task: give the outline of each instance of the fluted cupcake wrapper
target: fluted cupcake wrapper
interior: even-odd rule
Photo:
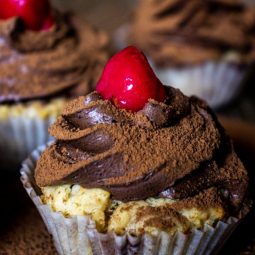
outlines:
[[[48,105],[48,113],[43,104],[38,108],[33,108],[33,104],[26,106],[21,105],[22,113],[19,112],[19,107],[17,107],[17,112],[14,112],[11,107],[13,106],[7,106],[5,116],[1,116],[0,121],[0,159],[1,171],[5,171],[18,170],[23,160],[35,149],[39,146],[44,144],[52,139],[48,132],[48,128],[55,120],[57,116],[60,112],[62,107],[62,102],[58,101],[54,101]]]
[[[93,254],[97,255],[118,254],[139,254],[154,255],[158,254],[162,255],[171,254],[196,255],[215,254],[221,247],[238,224],[239,219],[231,217],[225,221],[219,221],[215,227],[206,225],[203,230],[194,230],[187,234],[179,232],[173,235],[162,232],[158,235],[153,237],[147,234],[137,237],[127,234],[119,236],[114,233],[99,233],[96,228],[95,222],[91,218],[83,216],[78,216],[67,218],[60,213],[52,211],[48,205],[43,204],[40,198],[40,190],[35,182],[34,175],[34,171],[36,163],[46,146],[41,146],[31,154],[29,158],[23,162],[23,166],[21,170],[21,180],[28,194],[34,203],[43,219],[48,230],[53,238],[55,246],[59,254],[64,255],[80,255]]]
[[[235,98],[240,91],[244,83],[244,80],[248,72],[249,68],[248,66],[239,66],[238,63],[234,64],[234,63],[208,61],[208,62],[198,65],[186,67],[178,68],[170,68],[160,69],[155,67],[154,69],[156,74],[163,83],[167,85],[170,85],[181,90],[185,94],[189,96],[195,95],[207,101],[210,106],[214,108],[224,105],[228,103]]]

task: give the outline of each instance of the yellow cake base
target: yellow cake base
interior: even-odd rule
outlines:
[[[161,230],[171,234],[179,231],[185,233],[195,228],[200,230],[205,225],[211,225],[220,220],[225,216],[225,211],[221,206],[205,208],[183,206],[181,209],[177,210],[175,206],[178,200],[165,199],[159,198],[150,198],[144,201],[134,201],[123,203],[118,201],[110,200],[110,193],[102,189],[86,189],[78,185],[60,185],[62,186],[45,187],[41,189],[43,193],[42,198],[43,203],[49,205],[53,211],[62,213],[65,217],[80,216],[89,216],[94,220],[99,231],[112,231],[119,235],[121,235],[127,232],[134,235],[139,235],[146,233],[153,235],[157,235]]]

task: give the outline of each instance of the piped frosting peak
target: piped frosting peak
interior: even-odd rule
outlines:
[[[125,201],[145,199],[149,197],[163,197],[183,199],[194,195],[211,187],[217,188],[224,196],[230,206],[239,207],[246,193],[248,182],[247,172],[234,152],[230,141],[205,103],[193,97],[189,98],[185,96],[178,89],[166,88],[168,98],[163,102],[151,100],[138,112],[134,113],[118,108],[108,100],[104,100],[96,91],[84,97],[80,97],[70,102],[56,122],[50,129],[50,133],[56,138],[56,142],[47,149],[43,154],[37,165],[35,178],[40,187],[67,183],[72,184],[79,184],[87,188],[94,187],[101,188],[109,191],[114,199]]]

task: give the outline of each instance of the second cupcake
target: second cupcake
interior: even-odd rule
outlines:
[[[151,61],[158,77],[166,84],[172,85],[180,89],[187,95],[196,95],[204,99],[213,107],[218,107],[228,103],[238,94],[245,77],[254,63],[255,56],[254,45],[255,38],[254,34],[255,20],[255,12],[254,8],[248,7],[242,1],[204,0],[181,1],[155,0],[140,0],[127,30],[123,31],[126,38],[126,42],[136,45],[144,51]]]
[[[83,95],[91,91],[107,57],[107,37],[103,32],[95,30],[91,25],[81,21],[72,15],[61,13],[51,8],[48,1],[8,1],[0,1],[0,110],[0,152],[4,157],[0,156],[1,169],[11,169],[15,167],[37,146],[46,142],[49,138],[47,131],[48,127],[54,120],[62,108],[66,98],[79,95]]]

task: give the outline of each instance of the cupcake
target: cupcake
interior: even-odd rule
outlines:
[[[128,47],[114,56],[107,64],[94,92],[73,100],[67,104],[61,115],[48,131],[57,139],[52,145],[39,147],[24,163],[21,172],[23,185],[39,211],[49,231],[53,237],[56,248],[60,254],[211,254],[220,248],[243,217],[247,214],[251,203],[247,192],[248,184],[247,172],[234,150],[231,141],[205,102],[195,97],[187,97],[177,89],[163,86],[154,74],[143,54],[134,47]]]
[[[142,49],[151,61],[153,67],[157,75],[164,84],[168,84],[178,88],[187,95],[196,95],[206,100],[214,108],[224,105],[231,101],[237,95],[246,76],[254,62],[255,57],[254,44],[255,38],[254,34],[255,20],[255,12],[254,8],[248,7],[240,0],[198,0],[190,1],[144,0],[140,0],[138,5],[132,16],[132,21],[117,32],[116,40],[120,45],[132,43]]]
[[[19,7],[20,1],[14,1],[9,0],[0,2],[0,119],[0,153],[5,156],[0,158],[1,169],[10,169],[15,167],[36,147],[45,143],[49,140],[48,127],[60,112],[64,103],[69,97],[86,94],[91,91],[104,64],[107,57],[106,47],[107,43],[107,36],[102,32],[95,29],[89,24],[80,22],[77,18],[70,14],[62,13],[50,8],[49,4],[46,0],[40,1],[22,1],[23,6]]]

